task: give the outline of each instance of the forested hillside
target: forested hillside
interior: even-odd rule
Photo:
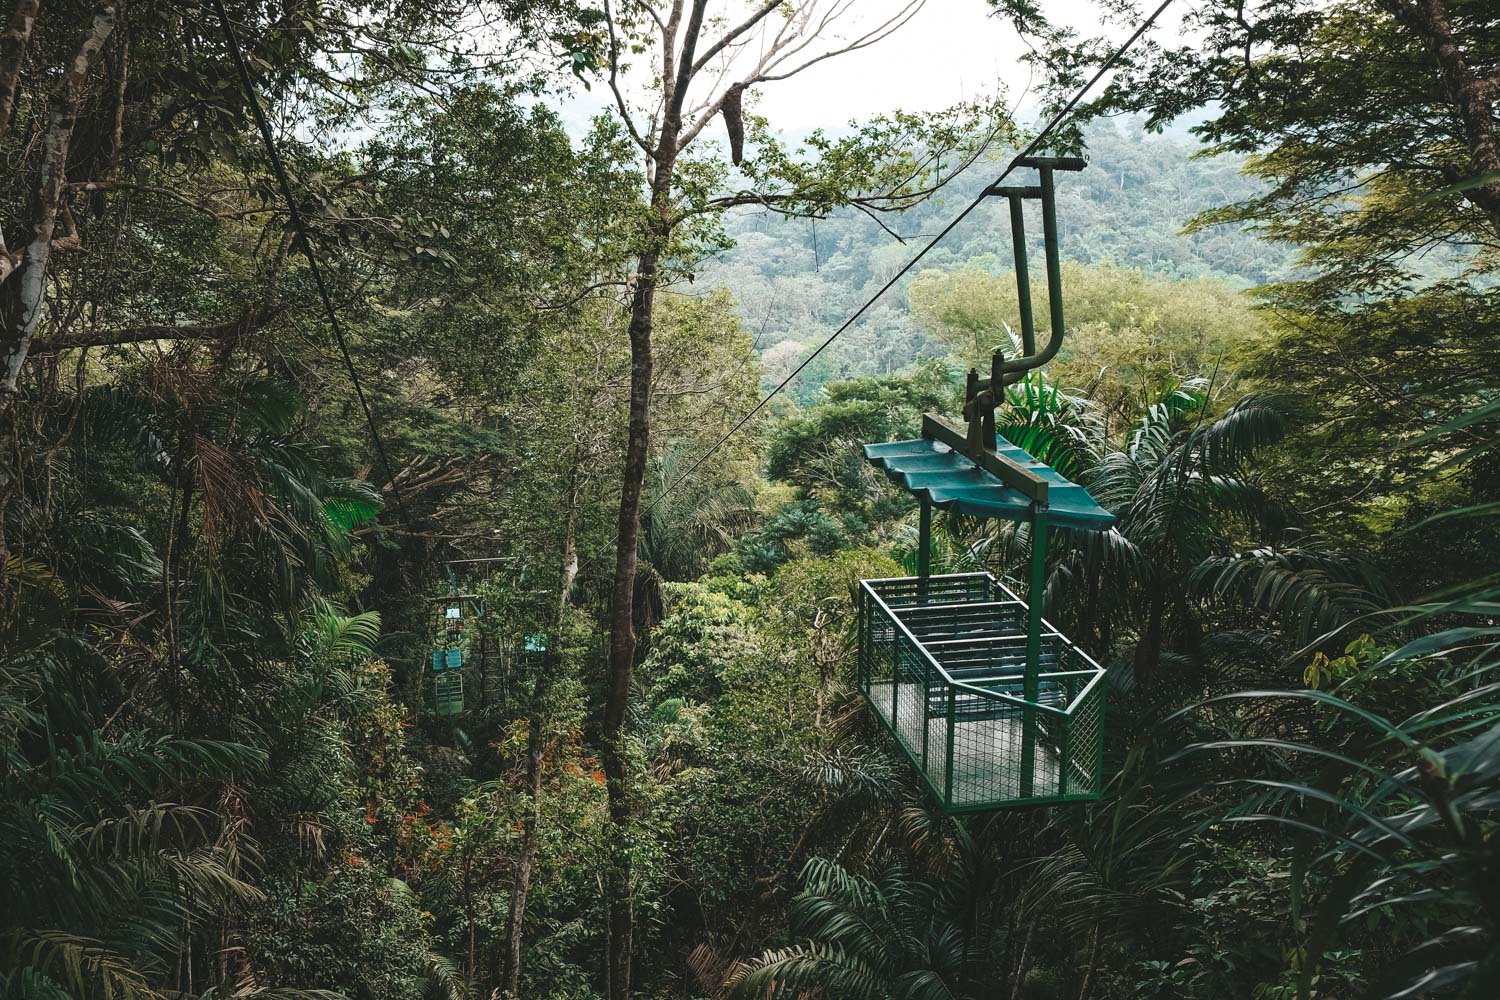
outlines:
[[[757,95],[876,45],[895,74],[923,0],[14,0],[0,14],[0,998],[23,1000],[630,1000],[1224,1000],[1500,996],[1500,284],[1500,9],[1484,0],[1176,0],[1185,29],[1135,4],[965,0],[1026,41],[1035,102],[1072,111],[1045,133],[1004,94],[787,136],[757,114]],[[1029,276],[1015,270],[1010,197],[1029,232]],[[564,124],[581,90],[605,105],[583,131]],[[1054,269],[1040,233],[1050,204],[1059,220]],[[1004,184],[930,247],[1005,172]],[[889,281],[860,322],[834,333]]]
[[[1144,133],[1138,120],[1095,123],[1084,136],[1091,167],[1068,181],[1059,198],[1058,216],[1063,259],[1081,264],[1136,269],[1151,277],[1174,279],[1214,278],[1238,290],[1283,279],[1292,271],[1292,253],[1287,247],[1261,240],[1246,226],[1235,224],[1183,232],[1198,213],[1255,196],[1263,187],[1242,172],[1243,157],[1193,158],[1199,147],[1189,141]],[[911,257],[913,250],[1003,170],[1009,151],[995,150],[972,165],[936,195],[891,222],[848,208],[821,219],[798,219],[742,208],[724,221],[734,245],[702,266],[700,280],[729,289],[766,359],[769,378],[806,356]],[[890,373],[920,357],[942,355],[929,330],[906,306],[910,282],[904,279],[861,323],[814,363],[793,390],[802,403],[817,399],[822,382],[872,372]],[[939,246],[922,265],[937,270],[978,269],[998,274],[1010,271],[1012,251],[1003,205],[996,204]],[[1040,250],[1040,231],[1034,227],[1030,234],[1033,254]]]

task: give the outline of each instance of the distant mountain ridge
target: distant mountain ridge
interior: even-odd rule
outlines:
[[[1063,258],[1087,265],[1109,263],[1171,278],[1213,277],[1241,289],[1285,278],[1293,261],[1291,250],[1264,241],[1248,230],[1220,227],[1186,236],[1179,231],[1197,212],[1256,195],[1257,181],[1241,173],[1241,157],[1195,157],[1201,148],[1181,139],[1145,133],[1137,124],[1104,122],[1087,131],[1089,168],[1059,177],[1058,218]],[[862,213],[848,210],[826,220],[785,219],[763,211],[743,210],[725,221],[736,245],[699,271],[708,286],[729,289],[751,331],[771,368],[823,340],[1003,168],[1012,151],[1002,150],[977,163],[930,201],[885,223],[909,238],[903,246]],[[826,379],[899,368],[936,348],[907,313],[905,286],[908,277],[871,310],[866,321],[843,336],[805,375],[798,395],[808,399]],[[1011,241],[1003,202],[981,208],[923,261],[920,268],[978,267],[1000,273],[1011,269]],[[1028,232],[1034,255],[1040,252],[1040,218],[1028,217]]]

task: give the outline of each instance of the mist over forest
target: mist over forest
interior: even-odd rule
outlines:
[[[1215,226],[1187,233],[1183,231],[1198,213],[1254,196],[1263,187],[1242,172],[1243,158],[1232,155],[1206,157],[1184,132],[1172,137],[1146,133],[1135,120],[1093,124],[1085,136],[1091,166],[1062,184],[1057,209],[1063,259],[1080,265],[1133,269],[1152,279],[1212,279],[1238,291],[1285,279],[1294,267],[1294,250],[1260,239],[1244,225]],[[701,264],[695,282],[728,290],[762,354],[766,379],[775,381],[821,342],[910,258],[918,247],[1002,169],[1008,154],[999,149],[972,164],[938,196],[917,205],[892,225],[850,208],[823,219],[793,219],[750,207],[728,214],[723,225],[734,246]],[[823,382],[874,372],[891,373],[922,357],[942,357],[946,348],[910,310],[907,295],[915,275],[906,277],[801,376],[792,392],[803,403],[817,399]],[[1010,272],[1013,252],[1002,205],[980,210],[924,259],[920,270]],[[1032,255],[1041,253],[1040,222],[1032,217],[1028,234]]]
[[[1500,978],[1500,4],[1478,0],[118,0],[8,0],[0,20],[0,999],[69,1000],[1495,1000]],[[988,93],[942,99],[941,85],[1014,50],[1034,107],[1066,110],[1051,124]],[[779,129],[766,108],[858,106],[827,131]],[[889,107],[868,74],[825,72],[870,58],[918,110]]]

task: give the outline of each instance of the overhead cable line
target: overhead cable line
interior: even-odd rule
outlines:
[[[1029,143],[1011,159],[1003,172],[937,234],[909,261],[852,314],[805,359],[658,495],[645,505],[641,514],[648,512],[690,476],[742,429],[762,409],[783,390],[825,350],[982,203],[987,199],[990,190],[1000,185],[1021,162],[1033,154],[1094,86],[1129,50],[1171,4],[1173,0],[1164,0],[1096,72],[1047,123]]]
[[[251,75],[223,1],[213,0],[213,5],[221,23],[225,40],[236,67],[242,88],[255,118],[268,156],[285,202],[296,238],[303,251],[329,323],[391,489],[408,529],[413,528],[409,511],[395,477],[394,471],[353,360],[344,332],[310,239],[308,229],[293,193],[286,170],[276,146],[269,122],[259,101]]]

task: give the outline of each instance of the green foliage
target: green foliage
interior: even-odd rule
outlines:
[[[1416,273],[1437,273],[1470,260],[1474,248],[1494,245],[1494,183],[1465,187],[1459,182],[1486,174],[1493,166],[1477,157],[1454,90],[1443,85],[1435,54],[1442,35],[1454,56],[1472,67],[1493,58],[1497,21],[1489,5],[1461,2],[1441,5],[1442,29],[1408,5],[1349,0],[1310,8],[1294,2],[1269,2],[1250,12],[1231,0],[1202,0],[1192,6],[1202,34],[1192,42],[1142,50],[1092,105],[1096,112],[1139,112],[1153,129],[1203,109],[1207,113],[1191,127],[1211,151],[1251,156],[1246,170],[1265,183],[1259,195],[1229,201],[1199,217],[1194,227],[1248,223],[1273,239],[1294,245],[1312,270],[1304,289],[1329,302],[1360,291],[1399,288]],[[996,0],[994,6],[1020,18],[1047,42],[1034,50],[1055,91],[1069,90],[1105,47],[1043,22],[1035,5]],[[1145,15],[1141,4],[1122,5],[1117,14],[1135,24]],[[1371,50],[1389,54],[1389,59],[1365,59]]]
[[[1135,411],[1164,395],[1184,379],[1214,372],[1217,392],[1234,393],[1240,353],[1261,336],[1263,322],[1245,298],[1215,279],[1173,280],[1107,264],[1090,268],[1065,261],[1061,272],[1066,308],[1066,338],[1057,362],[1048,366],[1047,377],[1072,393],[1085,395],[1096,403],[1096,416],[1117,430]],[[981,261],[955,271],[927,270],[918,275],[909,292],[913,317],[944,342],[964,364],[987,373],[992,350],[1002,347],[1009,357],[1019,353],[1019,318],[1014,275],[987,270],[983,265],[1004,267],[1009,262]],[[1032,280],[1036,328],[1042,336],[1051,323],[1044,275]]]
[[[79,738],[72,748],[54,747],[42,759],[31,761],[13,744],[6,747],[2,792],[8,806],[0,826],[0,848],[9,860],[1,886],[9,899],[0,928],[0,981],[18,996],[92,995],[158,996],[149,979],[173,954],[182,920],[210,916],[218,907],[261,900],[263,892],[243,879],[245,837],[201,799],[175,802],[161,796],[247,778],[266,765],[266,753],[242,744],[175,738],[109,740],[93,735]]]
[[[758,531],[738,540],[737,555],[741,566],[749,573],[769,573],[793,555],[794,546],[818,555],[830,554],[849,543],[841,524],[823,512],[814,501],[798,501],[783,507]]]
[[[1049,538],[1047,617],[1111,667],[1106,794],[1096,805],[955,818],[943,816],[854,695],[857,581],[912,572],[913,504],[862,460],[863,444],[916,436],[924,411],[956,413],[962,370],[1017,347],[1008,231],[978,212],[705,465],[688,468],[911,255],[889,235],[935,232],[1020,137],[994,101],[787,138],[751,110],[749,156],[736,173],[709,139],[678,163],[654,318],[652,421],[636,601],[640,657],[624,720],[628,795],[610,800],[599,732],[631,366],[628,302],[649,217],[641,149],[613,109],[578,129],[557,108],[548,66],[600,85],[611,60],[602,13],[566,3],[229,3],[388,452],[376,454],[214,23],[192,4],[128,4],[82,92],[44,310],[16,403],[0,421],[0,833],[0,992],[9,997],[486,997],[504,995],[518,889],[519,996],[570,1000],[602,994],[609,875],[628,859],[639,996],[1114,997],[1474,996],[1496,993],[1497,462],[1490,186],[1428,42],[1388,4],[1194,1],[1195,47],[1139,48],[1095,110],[1140,110],[1152,128],[1200,107],[1213,159],[1131,122],[1080,127],[1092,164],[1059,188],[1068,340],[1054,365],[1009,388],[999,432],[1091,489],[1119,518],[1113,532]],[[97,4],[49,2],[21,56],[3,228],[13,256],[29,237],[52,90]],[[427,708],[433,601],[466,592],[464,713],[438,719]],[[950,518],[935,547],[939,569],[1013,569],[1029,557],[1029,531]],[[1098,53],[1021,2],[999,4],[1035,33],[1055,87],[1085,71]],[[1496,20],[1486,4],[1446,0],[1460,55],[1493,65]],[[633,4],[626,49],[656,25]]]
[[[791,150],[764,117],[751,115],[748,139],[754,153],[740,167],[754,190],[765,194],[750,201],[770,204],[788,215],[819,217],[837,208],[854,205],[868,212],[905,210],[926,201],[943,183],[944,160],[951,175],[999,143],[1009,144],[1017,134],[1002,99],[990,98],[958,104],[931,115],[900,111],[880,116],[834,135],[817,128],[804,137],[798,149]]]
[[[427,982],[426,927],[411,889],[360,859],[331,865],[321,879],[301,881],[267,880],[267,904],[257,910],[253,927],[255,946],[253,959],[271,981],[306,989],[317,988],[354,999],[423,995]]]
[[[796,543],[821,556],[865,540],[871,527],[904,509],[904,502],[878,485],[877,476],[863,459],[863,444],[918,435],[923,413],[945,409],[955,397],[950,368],[938,362],[923,362],[906,372],[884,377],[867,377],[825,385],[823,401],[782,421],[771,434],[767,450],[768,471],[771,477],[793,484],[802,498],[777,510],[764,527],[740,540],[738,552],[750,572],[768,572],[790,555]]]
[[[742,996],[796,996],[809,989],[820,989],[862,1000],[877,998],[970,995],[964,992],[954,993],[950,983],[960,977],[965,961],[965,940],[957,928],[932,919],[933,887],[911,878],[909,873],[897,867],[884,870],[878,882],[847,873],[832,863],[815,858],[803,873],[804,888],[789,907],[795,933],[814,939],[808,943],[766,953],[736,976],[735,985]]]
[[[1098,281],[1097,303],[1086,308],[1108,325],[1076,331],[1090,342],[1063,384],[1086,389],[1104,358],[1131,389],[1135,371],[1175,362],[1183,372],[1209,369],[1200,356],[1218,349],[1212,338],[1249,339],[1257,324],[1231,290],[1285,278],[1291,252],[1232,226],[1179,232],[1195,213],[1260,193],[1260,185],[1239,173],[1239,158],[1194,159],[1195,145],[1145,134],[1135,120],[1120,124],[1101,122],[1087,129],[1091,166],[1059,185],[1058,214],[1064,262],[1114,277],[1113,283]],[[775,384],[911,257],[913,243],[897,244],[875,219],[851,208],[812,221],[741,209],[724,219],[735,246],[698,277],[731,289],[750,326],[758,331],[768,384]],[[946,345],[908,295],[923,279],[917,274],[904,279],[793,382],[787,391],[802,405],[815,404],[826,382],[900,370],[915,360],[942,354]],[[1008,276],[1012,249],[1007,226],[984,214],[952,233],[927,257],[925,266],[949,275],[953,282]],[[999,172],[1005,157],[995,152],[950,181],[943,198],[914,207],[892,225],[902,235],[937,232],[954,211]],[[993,299],[975,296],[968,308],[972,319],[1002,318],[1016,326],[1014,297],[997,293]],[[1039,219],[1028,219],[1033,262],[1040,261]],[[1069,323],[1081,316],[1071,294],[1079,278],[1069,276]],[[988,322],[991,341],[1003,343],[1000,324]],[[1171,336],[1164,344],[1157,330],[1176,320]],[[1109,297],[1119,297],[1122,309],[1110,313]],[[1130,338],[1115,345],[1111,331]]]

